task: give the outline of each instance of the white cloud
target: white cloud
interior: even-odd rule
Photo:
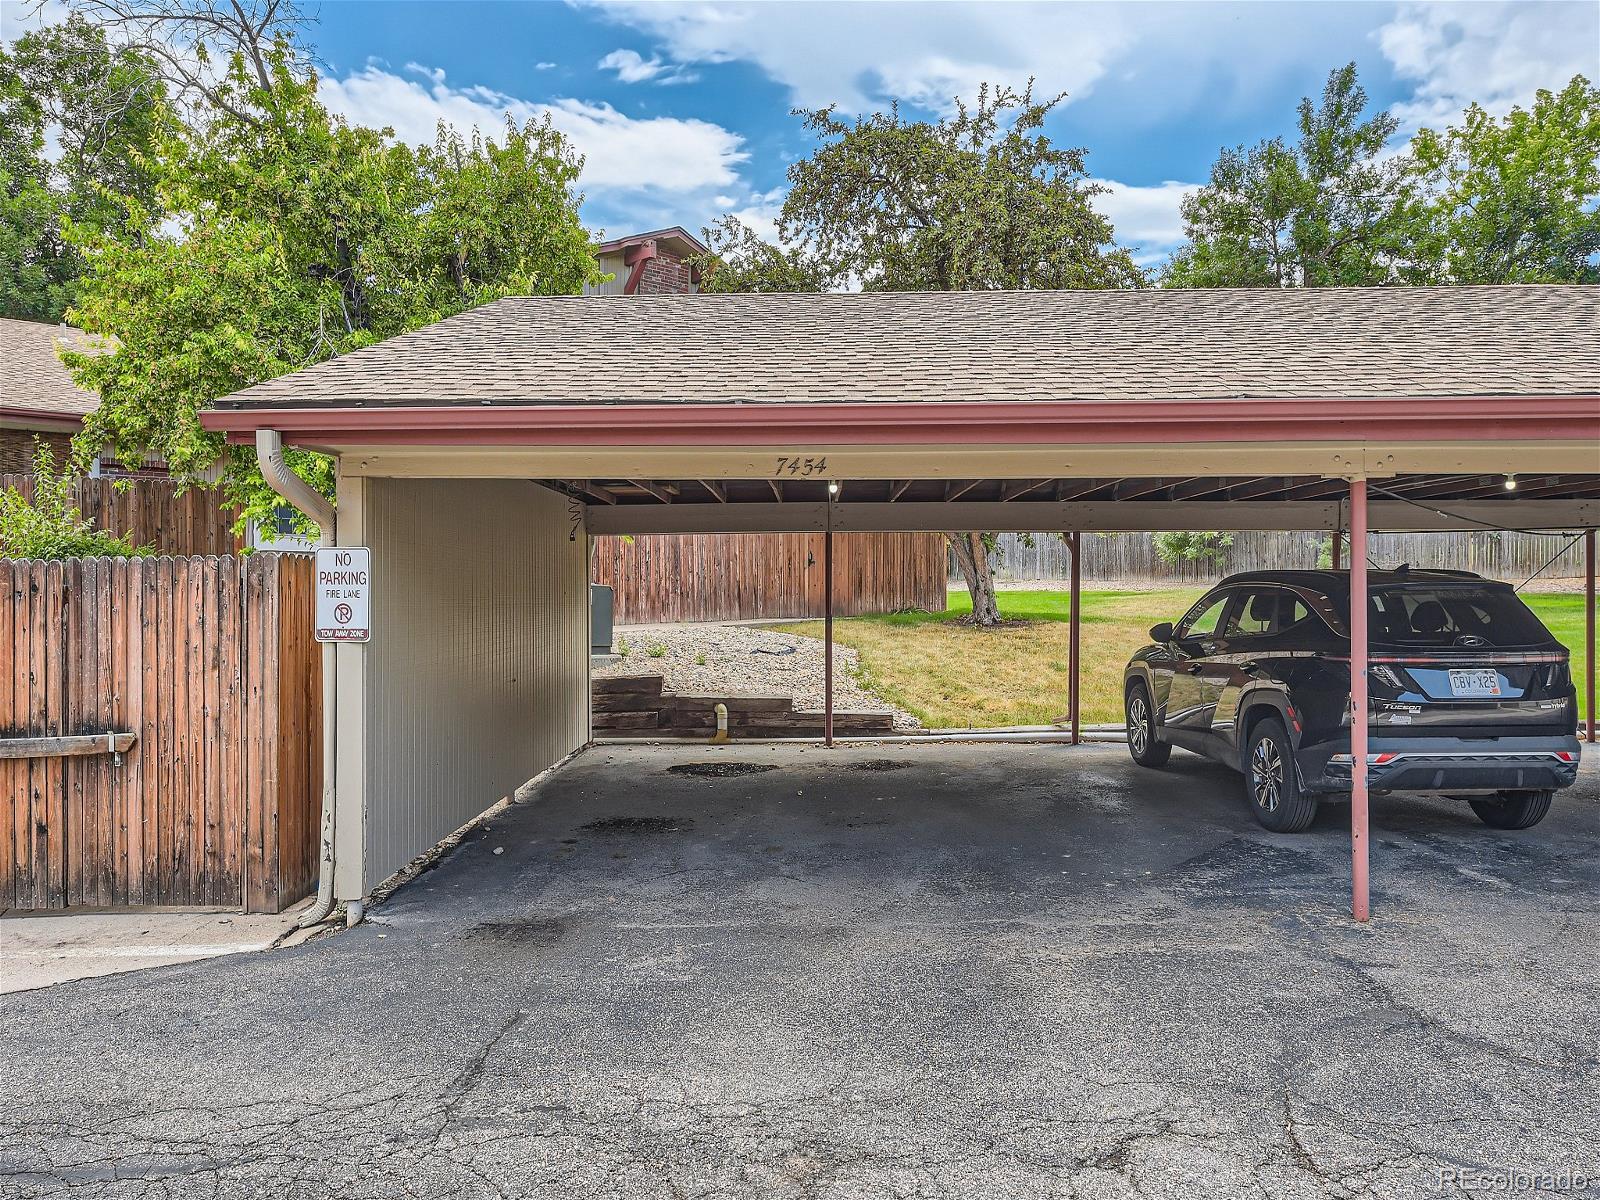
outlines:
[[[1162,119],[1200,102],[1236,113],[1281,90],[1283,80],[1317,77],[1371,45],[1368,36],[1387,11],[1368,4],[916,2],[839,4],[797,0],[769,4],[754,0],[573,0],[591,4],[600,15],[655,39],[672,62],[685,63],[751,62],[789,90],[796,103],[809,107],[837,103],[847,112],[868,111],[893,98],[936,111],[948,111],[953,96],[972,97],[981,82],[1019,87],[1032,76],[1041,95],[1065,91],[1076,101],[1098,90],[1115,90],[1120,111],[1133,123]]]
[[[705,187],[726,187],[738,181],[734,166],[749,159],[748,153],[739,149],[743,139],[720,126],[699,120],[661,117],[635,120],[609,106],[569,99],[556,101],[549,109],[553,123],[587,156],[583,180],[594,187],[617,186],[682,191]]]
[[[928,4],[704,3],[699,0],[621,0],[601,7],[603,14],[661,39],[672,59],[682,63],[754,62],[791,89],[798,104],[816,107],[836,102],[850,112],[871,108],[879,97],[893,97],[934,109],[945,109],[953,95],[971,95],[983,81],[1020,85],[1031,75],[1038,76],[1040,89],[1085,94],[1130,39],[1122,11],[1107,5],[981,4]]]
[[[610,52],[597,63],[598,69],[615,71],[620,82],[629,84],[653,81],[663,85],[692,83],[698,80],[698,75],[687,71],[683,67],[665,63],[658,55],[646,60],[636,51],[629,49],[620,49]]]
[[[1503,115],[1515,105],[1528,105],[1539,88],[1560,89],[1577,73],[1593,79],[1600,68],[1600,6],[1593,3],[1481,3],[1406,4],[1373,35],[1398,76],[1417,82],[1413,98],[1392,107],[1406,136],[1424,126],[1451,123],[1474,100],[1494,115]]]
[[[557,63],[548,61],[543,61],[535,63],[535,69],[539,71],[545,71],[553,69],[559,65]]]
[[[589,190],[614,189],[677,192],[730,187],[737,182],[736,166],[748,159],[739,135],[707,121],[669,117],[632,118],[607,104],[570,99],[533,103],[480,86],[452,87],[443,72],[409,63],[407,77],[370,65],[341,79],[322,79],[320,95],[329,108],[362,125],[392,127],[399,139],[414,143],[432,143],[439,120],[464,131],[476,127],[491,135],[501,128],[508,113],[519,122],[547,116],[586,159],[580,185]]]
[[[756,192],[751,194],[747,202],[742,205],[731,203],[723,207],[765,241],[776,243],[778,239],[777,223],[786,191],[783,186],[764,193]]]
[[[1112,222],[1117,243],[1135,248],[1139,261],[1159,260],[1184,241],[1184,226],[1179,207],[1183,196],[1196,190],[1199,184],[1168,181],[1152,186],[1128,185],[1115,180],[1093,180],[1108,190],[1093,198],[1094,207]]]

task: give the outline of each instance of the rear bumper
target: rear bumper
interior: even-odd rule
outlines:
[[[1547,736],[1484,738],[1369,738],[1368,781],[1371,791],[1406,791],[1491,792],[1505,790],[1555,790],[1575,783],[1582,749],[1576,736]],[[1298,750],[1296,757],[1306,789],[1320,792],[1348,792],[1351,788],[1351,756],[1347,738]]]

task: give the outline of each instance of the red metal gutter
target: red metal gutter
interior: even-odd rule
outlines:
[[[24,423],[29,430],[58,432],[75,432],[81,428],[87,413],[74,415],[55,411],[0,405],[0,420]]]
[[[1184,401],[992,401],[613,405],[609,404],[400,406],[215,409],[201,413],[202,426],[246,443],[260,426],[279,430],[287,443],[332,444],[594,446],[767,445],[797,442],[813,445],[936,444],[1109,444],[1148,441],[1216,442],[1376,440],[1504,441],[1600,442],[1600,398],[1589,396],[1536,397],[1482,396],[1320,399],[1255,398]]]

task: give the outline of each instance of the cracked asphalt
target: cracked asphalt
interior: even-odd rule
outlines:
[[[173,966],[6,996],[0,1048],[0,1193],[6,1196],[187,1197],[1409,1197],[1459,1193],[1438,1172],[1572,1171],[1590,1183],[1537,1194],[1600,1195],[1600,781],[1592,760],[1543,825],[1520,834],[1488,830],[1459,802],[1395,796],[1375,805],[1373,923],[1349,922],[1347,807],[1327,808],[1306,835],[1269,835],[1250,820],[1231,772],[1180,753],[1161,775],[1134,768],[1120,747],[601,747],[585,753],[378,907],[364,926],[287,950]],[[776,769],[724,779],[668,772],[670,766],[734,760]]]

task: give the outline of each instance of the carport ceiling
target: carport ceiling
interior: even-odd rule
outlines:
[[[882,504],[1079,502],[1094,503],[1130,501],[1211,503],[1245,501],[1264,503],[1338,500],[1348,489],[1346,481],[1310,476],[1242,477],[873,480],[812,478],[726,479],[555,479],[540,481],[586,504],[612,506],[677,504],[864,503]],[[1383,491],[1418,503],[1509,498],[1504,474],[1402,476],[1382,481]],[[1555,497],[1600,500],[1600,474],[1518,476],[1515,499]]]

